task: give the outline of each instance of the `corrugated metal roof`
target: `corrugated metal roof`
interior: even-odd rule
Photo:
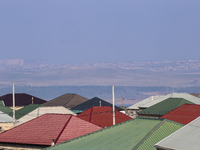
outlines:
[[[190,104],[183,104],[183,105],[173,110],[159,118],[163,118],[178,122],[183,124],[187,124],[195,119],[200,116],[200,105]]]
[[[76,106],[70,109],[73,110],[83,110],[84,111],[92,107],[96,106],[100,106],[100,102],[101,102],[101,106],[108,106],[112,107],[112,104],[108,102],[97,97],[95,97],[91,99]],[[119,110],[123,110],[122,109],[116,106],[115,105],[115,109],[121,111]]]
[[[163,97],[163,95],[161,96],[152,96],[145,99],[127,108],[130,109],[139,109],[139,107],[144,106],[144,105],[156,100],[162,97]]]
[[[156,104],[169,98],[182,98],[191,102],[195,104],[200,104],[200,98],[199,98],[187,93],[172,93],[167,95],[166,95],[156,100],[146,104],[141,107],[146,108],[147,108],[152,106]]]
[[[186,103],[190,104],[194,104],[193,103],[189,101],[182,98],[171,98],[167,99],[148,108],[137,113],[140,115],[145,115],[143,114],[150,115],[160,115],[160,116],[165,114],[182,105]]]
[[[9,116],[10,115],[3,113],[1,110],[0,112],[0,123],[13,122],[13,118]]]
[[[112,107],[108,106],[104,106],[100,107],[92,107],[81,113],[76,116],[78,117],[85,120],[100,126],[102,127],[106,127],[114,125],[113,124],[113,112]],[[115,111],[115,122],[116,124],[132,119],[132,118],[116,110]]]
[[[62,142],[81,136],[88,133],[93,132],[102,128],[98,126],[81,119],[77,117],[72,115],[60,114],[46,114],[41,116],[30,121],[15,127],[0,134],[0,142],[7,143],[26,144],[47,145],[51,145],[52,139],[55,139],[55,144]]]
[[[164,121],[162,125],[159,126],[157,130],[150,135],[143,143],[136,148],[138,150],[156,150],[156,149],[153,145],[158,142],[162,139],[163,139],[176,131],[182,127],[183,127],[183,125],[168,121]]]
[[[166,135],[168,135],[174,131],[182,126],[182,125],[170,121],[159,119],[140,118],[136,118],[116,125],[115,126],[111,126],[103,129],[86,135],[57,145],[53,147],[45,148],[48,149],[55,150],[66,149],[75,150],[79,149],[84,150],[92,150],[96,149],[101,150],[128,150],[136,148],[142,146],[145,141],[149,138],[151,138],[150,140],[151,141],[146,143],[145,149],[152,149],[155,142],[160,140],[164,137],[160,136],[161,132],[166,132],[165,136]],[[153,137],[157,140],[153,141]],[[151,135],[155,136],[151,137]]]
[[[132,109],[147,108],[148,108],[156,104],[169,98],[182,98],[191,102],[195,104],[200,104],[200,98],[199,98],[187,93],[172,93],[167,95],[161,96],[153,96],[152,98],[152,96],[148,98],[133,105],[127,108]]]
[[[15,118],[18,119],[22,117],[32,111],[39,107],[44,107],[44,105],[40,104],[32,104],[28,105],[20,109],[15,111]],[[13,112],[12,111],[9,115],[12,117],[13,116]]]
[[[36,109],[27,114],[19,119],[18,118],[19,124],[20,124],[24,123],[35,118],[40,116],[44,114],[50,113],[61,114],[68,114],[77,115],[68,109],[62,106],[55,106],[53,107],[39,107]]]
[[[156,144],[155,143],[155,147],[165,149],[171,149],[188,150],[199,150],[200,146],[200,141],[199,143],[200,135],[200,117],[198,117],[198,118],[194,120],[185,126],[175,132],[167,137]]]

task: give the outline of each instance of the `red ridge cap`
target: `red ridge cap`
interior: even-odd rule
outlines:
[[[89,122],[91,122],[92,115],[93,109],[93,107],[91,107],[91,110]]]
[[[56,139],[55,140],[55,144],[56,144],[61,135],[69,122],[71,120],[72,116],[73,115],[71,115],[67,122],[65,124],[63,128]]]

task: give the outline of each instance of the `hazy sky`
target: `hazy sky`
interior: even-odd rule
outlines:
[[[26,0],[0,0],[0,59],[31,59],[48,60],[57,63],[80,63],[111,62],[134,61],[151,61],[168,60],[199,59],[200,53],[200,0],[107,0],[34,0],[30,1]]]

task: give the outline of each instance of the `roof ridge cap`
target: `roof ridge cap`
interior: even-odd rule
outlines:
[[[61,131],[55,140],[55,144],[56,144],[61,135],[69,122],[71,119],[73,115],[71,115],[69,119],[67,121],[63,127]]]
[[[72,98],[64,104],[64,106],[68,104],[76,95],[77,94],[71,94],[72,96]]]

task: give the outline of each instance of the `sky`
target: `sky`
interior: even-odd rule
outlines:
[[[200,0],[119,0],[34,0],[30,1],[24,0],[17,1],[5,0],[0,0],[0,59],[28,59],[47,60],[54,63],[91,63],[114,62],[154,61],[171,60],[180,60],[199,59],[200,53]]]

